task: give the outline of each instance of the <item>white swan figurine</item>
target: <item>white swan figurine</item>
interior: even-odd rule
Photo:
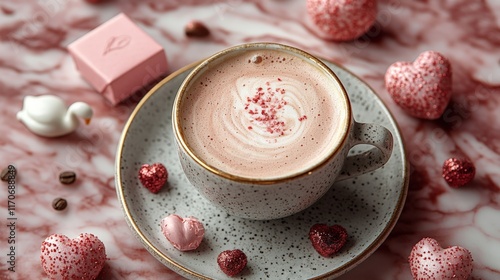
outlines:
[[[74,131],[79,125],[79,117],[83,119],[88,125],[93,114],[92,108],[87,104],[83,102],[76,102],[67,108],[64,102],[60,97],[52,95],[43,95],[41,96],[25,96],[23,103],[23,107],[21,111],[17,113],[17,119],[24,123],[29,130],[38,135],[48,137],[56,137],[65,135]]]

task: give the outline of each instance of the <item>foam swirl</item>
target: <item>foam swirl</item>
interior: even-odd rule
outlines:
[[[297,140],[303,135],[305,128],[304,122],[307,121],[306,112],[311,111],[308,103],[303,93],[307,91],[301,84],[295,80],[288,77],[273,78],[265,77],[243,77],[236,80],[235,88],[228,99],[232,104],[235,109],[230,119],[226,119],[224,126],[234,128],[227,131],[240,143],[251,143],[254,149],[267,150],[268,152],[276,151],[276,147],[283,146],[287,146]]]
[[[313,66],[291,56],[284,58],[281,52],[279,59],[267,54],[262,56],[263,60],[252,64],[251,53],[245,57],[226,60],[220,65],[204,72],[190,89],[184,101],[183,114],[183,130],[188,144],[203,161],[216,168],[238,176],[257,178],[274,178],[297,173],[315,164],[333,149],[342,133],[337,127],[346,120],[340,108],[339,95],[330,93],[339,89],[338,85]]]

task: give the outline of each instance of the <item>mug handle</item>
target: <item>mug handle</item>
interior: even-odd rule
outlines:
[[[349,149],[358,144],[366,144],[374,146],[374,148],[360,154],[347,156],[341,171],[336,181],[339,181],[354,177],[374,170],[385,164],[389,159],[392,153],[393,145],[393,137],[391,132],[386,128],[378,124],[360,123],[354,121],[354,127],[351,136]]]

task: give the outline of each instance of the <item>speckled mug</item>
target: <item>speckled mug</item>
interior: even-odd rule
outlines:
[[[173,127],[181,164],[185,174],[190,182],[201,194],[215,205],[232,215],[243,218],[262,220],[282,218],[300,212],[313,204],[325,194],[337,181],[357,176],[376,169],[384,165],[391,156],[393,144],[392,133],[384,127],[376,124],[359,123],[354,120],[350,103],[348,96],[340,81],[330,68],[317,58],[297,48],[275,43],[250,43],[229,48],[215,54],[198,65],[186,78],[180,87],[174,102],[172,114]],[[344,109],[347,116],[345,124],[341,125],[344,129],[339,145],[329,154],[327,153],[314,164],[305,168],[301,173],[270,180],[255,178],[245,178],[217,169],[200,158],[187,143],[180,128],[182,127],[182,119],[179,112],[184,94],[196,80],[197,76],[208,68],[236,52],[245,52],[251,50],[267,50],[277,50],[291,54],[300,59],[314,63],[323,74],[336,81],[338,85],[338,90],[331,91],[341,95],[346,105]],[[375,146],[360,154],[349,155],[349,151],[354,145],[364,144]]]

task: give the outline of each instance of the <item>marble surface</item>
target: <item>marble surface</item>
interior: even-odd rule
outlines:
[[[183,279],[153,258],[133,235],[126,223],[116,195],[114,180],[115,155],[122,128],[140,97],[139,95],[113,108],[82,79],[66,49],[68,44],[120,12],[124,12],[166,49],[170,73],[228,46],[250,41],[272,41],[292,45],[342,65],[360,77],[376,91],[394,115],[402,131],[411,167],[410,188],[403,212],[391,235],[371,257],[339,279],[411,279],[408,258],[412,246],[423,237],[434,237],[444,246],[458,245],[470,249],[474,260],[474,269],[471,279],[496,279],[500,278],[500,160],[500,109],[500,2],[492,0],[423,1],[381,0],[378,4],[378,21],[362,39],[340,43],[321,40],[305,13],[305,0],[257,0],[115,1],[93,4],[79,0],[19,0],[0,2],[0,158],[1,169],[11,164],[17,168],[14,216],[8,214],[8,187],[1,188],[0,279],[47,279],[40,265],[39,255],[41,242],[52,233],[61,233],[73,238],[82,232],[90,232],[99,236],[106,246],[108,259],[98,279]],[[453,97],[442,118],[434,121],[419,120],[409,116],[392,101],[385,88],[383,77],[388,66],[397,61],[410,61],[426,50],[439,51],[450,59],[453,69]],[[95,113],[91,124],[68,136],[52,139],[35,136],[14,117],[21,108],[24,95],[56,94],[67,102],[84,101],[92,105]],[[477,168],[476,177],[469,185],[459,189],[450,188],[441,177],[441,166],[448,157],[468,157]],[[212,32],[207,38],[186,38],[183,27],[193,19],[203,21]],[[9,252],[9,217],[15,217],[15,272],[10,271],[6,256]],[[58,180],[59,172],[73,169],[79,177],[73,185],[61,185]],[[57,213],[50,205],[55,197],[65,197],[69,204],[66,210]]]

